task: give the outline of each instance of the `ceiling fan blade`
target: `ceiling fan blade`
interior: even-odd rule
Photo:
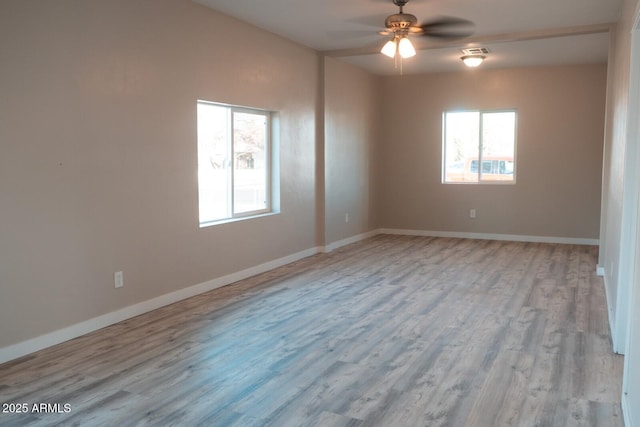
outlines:
[[[451,17],[442,17],[440,18],[425,22],[418,26],[421,30],[420,35],[436,38],[449,39],[455,39],[467,37],[473,34],[474,23],[466,19]]]

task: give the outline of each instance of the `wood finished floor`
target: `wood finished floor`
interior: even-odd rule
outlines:
[[[1,426],[47,426],[51,425],[112,426],[148,425],[271,426],[623,426],[620,401],[623,358],[612,353],[602,280],[596,274],[597,247],[584,246],[396,236],[378,236],[326,254],[320,254],[220,289],[203,294],[0,366],[0,403],[70,403],[72,412],[62,414],[0,415]]]

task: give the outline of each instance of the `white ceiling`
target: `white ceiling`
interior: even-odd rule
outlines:
[[[403,61],[403,74],[462,70],[464,67],[460,59],[462,47],[487,47],[491,52],[482,67],[489,68],[607,62],[608,24],[618,21],[622,0],[410,0],[403,11],[416,15],[420,22],[444,16],[462,17],[475,23],[474,34],[466,39],[444,43],[424,37],[411,37],[419,52],[415,57]],[[381,75],[398,73],[393,61],[377,52],[388,38],[378,35],[377,31],[383,29],[385,16],[398,12],[398,8],[389,0],[193,0],[211,8],[309,47]]]

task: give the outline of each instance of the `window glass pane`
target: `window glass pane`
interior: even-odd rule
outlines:
[[[514,177],[513,173],[514,169],[513,165],[515,150],[515,112],[492,112],[488,113],[482,113],[482,150],[483,166],[481,174],[481,180],[490,181],[513,181]],[[485,161],[491,165],[485,168]]]
[[[445,182],[478,182],[478,177],[479,129],[479,122],[480,114],[477,112],[450,112],[445,114],[445,162],[444,166],[445,172]]]
[[[231,176],[230,147],[228,143],[229,137],[229,115],[228,108],[206,103],[198,102],[197,108],[198,171],[199,189],[199,211],[201,223],[214,221],[230,217]]]
[[[271,180],[270,149],[270,113],[255,109],[217,104],[198,100],[197,107],[199,212],[201,226],[214,222],[264,213],[271,209],[270,192]]]
[[[263,210],[267,209],[267,169],[268,165],[267,148],[267,115],[242,112],[234,112],[234,140],[233,144],[234,150],[234,213],[243,213]]]
[[[515,150],[515,133],[516,111],[500,111],[490,112],[469,111],[465,112],[444,112],[443,171],[443,183],[515,182],[514,164]]]

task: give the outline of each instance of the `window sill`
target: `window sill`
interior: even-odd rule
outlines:
[[[199,224],[199,228],[203,228],[230,223],[262,218],[277,215],[280,213],[276,211],[272,211],[253,215],[231,218],[214,221],[205,222]]]
[[[442,184],[447,185],[496,185],[503,186],[514,185],[517,183],[514,181],[483,181],[481,182],[442,182]]]

